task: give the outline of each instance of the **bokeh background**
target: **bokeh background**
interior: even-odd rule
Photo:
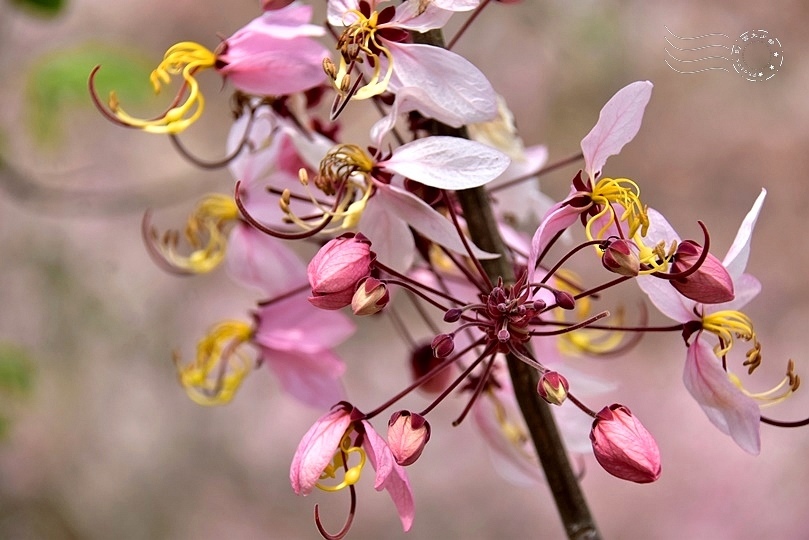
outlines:
[[[0,363],[5,373],[0,391],[0,539],[109,539],[318,538],[312,519],[313,504],[322,502],[327,526],[338,528],[348,502],[343,496],[296,498],[286,481],[290,459],[301,435],[322,412],[303,408],[283,395],[266,371],[253,373],[232,405],[212,409],[195,406],[176,383],[170,352],[190,356],[197,338],[216,320],[244,316],[254,299],[220,273],[184,280],[162,273],[147,259],[138,228],[145,208],[155,208],[160,226],[178,225],[202,192],[232,189],[227,171],[201,172],[180,159],[164,138],[116,128],[93,111],[84,89],[85,73],[95,63],[104,63],[102,74],[142,111],[152,111],[146,75],[170,44],[189,39],[212,46],[258,14],[258,2],[68,0],[56,17],[23,10],[6,0],[0,6]],[[798,1],[680,2],[526,0],[518,5],[492,4],[456,48],[484,70],[511,106],[526,144],[546,143],[553,161],[575,153],[606,99],[626,83],[647,78],[656,85],[639,136],[608,164],[607,174],[633,178],[641,184],[645,201],[664,212],[683,235],[697,235],[696,219],[708,224],[717,253],[723,253],[762,186],[770,191],[755,234],[749,270],[761,279],[765,291],[750,307],[766,357],[751,386],[762,389],[781,377],[786,358],[795,358],[799,374],[809,371],[806,343],[809,314],[807,207],[809,203],[809,48],[807,4]],[[662,479],[642,487],[612,479],[586,455],[583,486],[605,537],[633,539],[802,538],[809,536],[809,429],[785,430],[762,426],[762,455],[748,456],[711,425],[680,383],[685,351],[676,335],[650,337],[620,359],[577,361],[575,366],[619,383],[595,408],[617,400],[630,406],[656,436],[664,459]],[[457,399],[438,409],[428,450],[410,470],[417,503],[416,523],[407,538],[560,538],[563,534],[546,487],[514,488],[492,471],[485,447],[470,422],[454,429],[449,425],[464,403]],[[686,76],[665,65],[665,25],[682,37],[721,32],[734,38],[747,30],[766,29],[783,43],[785,63],[774,79],[757,84],[720,70]],[[341,351],[349,363],[347,387],[358,406],[372,406],[399,387],[407,373],[406,352],[390,348],[390,326],[374,319]],[[200,156],[221,156],[228,123],[227,93],[212,74],[204,82],[210,110],[183,140]],[[363,480],[353,538],[404,538],[390,500]],[[807,390],[767,413],[790,420],[809,416]],[[542,178],[544,190],[557,199],[564,196],[575,166]],[[642,298],[632,286],[611,299],[634,309]]]

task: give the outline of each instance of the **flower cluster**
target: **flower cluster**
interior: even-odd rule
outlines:
[[[349,490],[352,503],[346,526],[337,534],[328,533],[315,512],[318,530],[327,538],[342,538],[354,517],[357,483],[364,470],[373,469],[375,489],[388,491],[406,531],[415,519],[414,497],[406,469],[419,461],[431,436],[430,413],[452,395],[466,399],[453,426],[472,416],[501,471],[520,484],[543,478],[531,436],[539,428],[523,420],[509,369],[526,365],[535,379],[531,400],[550,403],[571,452],[592,452],[605,471],[623,480],[653,483],[661,474],[661,453],[654,438],[624,404],[587,406],[607,384],[573,370],[564,357],[569,354],[598,356],[628,349],[645,331],[670,331],[682,335],[685,386],[713,423],[750,454],[760,452],[760,422],[787,425],[761,416],[761,407],[777,403],[799,388],[799,378],[790,359],[784,378],[768,392],[749,392],[733,363],[740,349],[749,375],[763,362],[762,346],[750,318],[739,310],[760,291],[760,282],[745,272],[752,232],[767,193],[762,190],[723,260],[712,254],[708,229],[700,222],[702,239],[682,239],[641,197],[639,181],[602,175],[606,162],[637,135],[653,89],[650,81],[631,82],[606,102],[593,129],[581,139],[581,153],[563,162],[584,161],[565,199],[553,204],[537,188],[548,153],[543,145],[524,147],[508,108],[481,71],[464,58],[440,45],[433,32],[464,11],[471,22],[487,3],[476,0],[407,0],[396,4],[373,0],[329,0],[326,27],[311,24],[312,8],[294,0],[262,1],[263,13],[213,49],[185,41],[170,48],[150,79],[157,92],[177,74],[181,85],[166,111],[149,120],[126,113],[113,92],[105,104],[93,89],[98,67],[90,75],[91,94],[102,113],[118,125],[168,135],[191,162],[211,169],[228,167],[234,182],[221,193],[205,196],[193,209],[182,231],[157,232],[147,211],[142,227],[149,254],[165,269],[181,275],[201,274],[224,265],[233,280],[261,295],[243,319],[218,322],[199,343],[194,361],[175,359],[180,382],[195,402],[210,405],[230,402],[251,370],[266,364],[289,395],[325,412],[302,437],[291,464],[290,479],[295,494]],[[345,395],[341,380],[347,365],[333,350],[354,333],[353,316],[389,316],[411,349],[410,378],[374,408],[359,407]],[[177,138],[205,112],[198,76],[202,70],[213,69],[236,91],[226,159],[210,163],[189,154]],[[673,325],[666,327],[631,326],[608,310],[593,310],[599,292],[634,280]],[[360,140],[344,138],[341,127],[353,111],[353,102],[373,103],[381,115]],[[394,307],[403,299],[413,303],[431,333],[416,339]],[[600,269],[601,281],[589,285],[572,270],[574,260]],[[417,404],[416,390],[431,400],[414,412],[399,405],[405,398]],[[378,433],[380,415],[391,409],[385,437]]]

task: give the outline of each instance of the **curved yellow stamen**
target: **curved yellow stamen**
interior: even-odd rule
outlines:
[[[201,405],[218,405],[230,402],[238,388],[252,367],[252,360],[240,347],[252,338],[253,329],[248,323],[230,320],[219,323],[198,343],[195,361],[185,366],[180,365],[179,356],[175,357],[180,382],[192,400]]]
[[[528,444],[530,438],[526,430],[517,422],[512,421],[508,416],[507,410],[499,398],[492,391],[487,391],[487,397],[492,401],[494,408],[495,418],[502,434],[512,447],[525,459],[531,461],[536,461],[536,456],[529,448]]]
[[[347,12],[356,16],[357,20],[346,28],[337,43],[337,48],[340,52],[340,62],[336,72],[327,72],[332,79],[335,87],[344,97],[348,96],[354,84],[351,78],[351,72],[355,64],[366,60],[373,68],[373,73],[367,82],[351,94],[351,98],[361,100],[381,94],[386,90],[393,73],[393,58],[391,53],[377,38],[379,12],[374,11],[368,18],[355,9]],[[383,57],[386,64],[385,72],[382,76],[382,61]],[[361,53],[366,58],[361,58]]]
[[[351,435],[352,428],[349,429],[341,440],[339,449],[335,452],[332,461],[324,470],[319,480],[336,479],[339,471],[343,471],[343,478],[337,485],[329,485],[319,482],[315,484],[319,489],[329,492],[335,492],[355,484],[360,478],[362,470],[366,462],[366,453],[361,447],[353,446]],[[359,463],[351,467],[347,467],[350,455],[356,453],[359,457]]]
[[[625,231],[627,238],[631,238],[640,230],[641,236],[645,236],[649,223],[646,208],[640,200],[640,190],[636,183],[631,180],[624,178],[615,179],[609,178],[601,178],[594,187],[591,194],[591,200],[596,205],[601,206],[601,210],[594,216],[589,219],[585,228],[586,235],[589,240],[602,239],[607,230],[613,225],[619,226],[619,222],[626,222],[629,231]],[[608,216],[607,221],[597,233],[593,235],[592,228],[604,216]],[[625,210],[617,216],[613,204],[619,204]]]
[[[753,346],[746,354],[746,359],[742,364],[748,367],[748,375],[752,373],[761,363],[761,346],[757,339],[753,326],[752,320],[746,315],[740,312],[731,310],[725,310],[702,316],[702,323],[703,329],[716,335],[719,339],[719,343],[714,349],[715,355],[721,359],[732,349],[734,338],[753,342]],[[745,389],[739,377],[728,370],[727,375],[731,382],[741,390],[744,394],[758,402],[762,406],[772,405],[783,401],[799,388],[800,378],[794,371],[794,362],[789,359],[785,376],[779,383],[769,390],[755,393]]]
[[[720,358],[724,356],[731,350],[734,340],[734,336],[745,341],[752,341],[757,345],[756,335],[753,326],[752,320],[746,315],[738,311],[732,310],[723,310],[702,316],[702,325],[703,329],[716,335],[719,339],[719,343],[714,349],[714,353]]]
[[[129,126],[139,128],[151,133],[168,134],[177,134],[183,131],[200,117],[204,108],[204,99],[199,90],[199,86],[194,76],[197,72],[215,66],[216,55],[202,45],[192,42],[181,42],[171,47],[165,54],[163,60],[149,77],[156,94],[160,92],[162,84],[169,84],[172,75],[182,74],[184,82],[178,93],[177,102],[160,117],[149,120],[139,119],[131,116],[122,109],[114,92],[110,93],[109,106],[113,114],[123,123]],[[186,93],[185,99],[180,101]]]
[[[339,198],[331,208],[321,204],[311,191],[308,175],[303,168],[300,172],[301,183],[307,191],[312,203],[320,214],[314,223],[301,218],[292,211],[288,193],[281,198],[280,204],[288,222],[296,224],[304,230],[321,230],[327,234],[352,229],[358,225],[367,203],[374,191],[374,185],[371,177],[374,161],[358,146],[351,144],[342,144],[331,149],[321,162],[319,172],[313,183],[322,192],[327,195],[337,195]],[[330,220],[334,225],[321,229],[324,220]]]
[[[192,250],[187,256],[178,253],[179,235],[178,231],[169,231],[158,240],[156,233],[152,233],[152,244],[168,264],[179,270],[198,274],[210,272],[218,266],[224,259],[227,247],[226,229],[239,218],[239,211],[233,197],[221,194],[210,194],[202,199],[187,220],[183,236]]]

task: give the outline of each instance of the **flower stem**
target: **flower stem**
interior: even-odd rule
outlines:
[[[527,425],[568,537],[577,540],[595,540],[601,537],[570,463],[568,456],[549,406],[537,395],[538,372],[509,353],[506,357],[517,400]],[[486,191],[481,187],[456,192],[464,214],[471,239],[481,248],[489,252],[501,254],[500,258],[481,261],[492,283],[500,276],[507,283],[513,283],[515,279],[513,267],[498,229]],[[421,34],[414,33],[414,41],[444,47],[443,35],[440,30],[432,30]],[[433,134],[468,138],[465,128],[455,129],[436,122]]]

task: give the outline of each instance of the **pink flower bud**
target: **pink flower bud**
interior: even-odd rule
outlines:
[[[385,283],[373,277],[368,277],[359,285],[352,298],[351,304],[354,314],[360,316],[371,315],[379,312],[388,304],[390,297]]]
[[[723,265],[716,257],[709,253],[699,268],[693,273],[682,279],[673,279],[669,282],[684,296],[692,300],[707,304],[723,303],[733,300],[735,296],[732,279]],[[702,253],[702,246],[689,240],[680,243],[675,254],[671,269],[674,274],[685,271],[698,261]]]
[[[547,371],[541,375],[537,388],[538,393],[547,403],[555,405],[561,405],[566,398],[569,387],[568,381],[560,374],[554,371]]]
[[[602,409],[596,416],[590,435],[595,456],[600,465],[609,473],[619,478],[639,483],[648,483],[657,480],[661,473],[660,455],[658,447],[653,437],[624,405],[614,404]]]
[[[370,275],[371,267],[375,254],[370,250],[371,244],[367,238],[360,234],[348,233],[330,241],[322,247],[312,259],[307,268],[308,277],[313,293],[309,298],[310,303],[322,309],[339,309],[351,304],[353,296],[359,282]]]
[[[566,310],[571,310],[575,308],[575,299],[572,294],[565,291],[555,290],[553,292],[555,300],[559,307]]]
[[[416,347],[412,353],[410,358],[411,372],[413,379],[416,380],[426,375],[436,369],[444,363],[444,359],[435,357],[431,344],[426,343],[421,346]],[[419,389],[427,393],[436,394],[446,389],[453,379],[453,373],[451,369],[444,369],[419,386]]]
[[[433,340],[431,344],[434,356],[437,358],[445,358],[453,352],[454,348],[454,341],[452,335],[448,334],[438,334]]]
[[[407,466],[415,462],[420,456],[426,444],[429,440],[431,431],[429,424],[423,416],[407,411],[400,411],[393,414],[390,419],[387,437],[389,447],[397,463],[402,466]]]
[[[638,275],[640,268],[640,262],[637,256],[632,250],[633,244],[625,239],[619,239],[609,243],[604,250],[602,258],[602,264],[607,270],[621,275],[633,277]]]

